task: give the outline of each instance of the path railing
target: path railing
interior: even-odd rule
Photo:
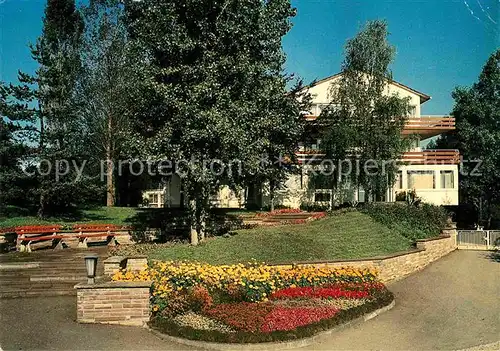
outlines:
[[[459,230],[457,237],[457,244],[459,249],[485,250],[500,249],[500,230]]]

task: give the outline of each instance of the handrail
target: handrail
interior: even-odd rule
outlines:
[[[411,164],[456,164],[460,163],[460,155],[459,150],[453,149],[432,149],[430,150],[405,152],[399,161]],[[296,156],[300,159],[312,158],[319,160],[327,155],[321,150],[302,150],[296,152]]]
[[[409,130],[418,129],[416,130],[424,129],[451,130],[455,129],[456,124],[454,117],[446,116],[423,116],[419,117],[409,117],[404,128],[405,130]],[[312,115],[304,115],[304,119],[307,121],[314,121],[320,116]]]

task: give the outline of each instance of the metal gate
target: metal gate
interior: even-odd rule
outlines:
[[[457,241],[458,249],[486,250],[499,249],[500,247],[500,230],[458,230]]]

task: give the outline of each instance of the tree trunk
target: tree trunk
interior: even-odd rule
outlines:
[[[40,151],[42,151],[44,146],[44,120],[43,116],[40,116],[40,132],[39,143],[39,147]]]
[[[106,202],[107,207],[114,207],[115,205],[115,194],[116,188],[115,190],[114,173],[114,166],[112,161],[110,157],[110,153],[107,153],[107,180],[106,178],[107,184],[107,204]]]
[[[110,115],[108,118],[107,142],[106,149],[107,175],[107,201],[106,203],[107,207],[115,207],[115,195],[116,191],[115,187],[114,170],[114,166],[112,156],[113,156],[112,143],[112,118]]]
[[[196,201],[190,199],[189,203],[190,219],[190,237],[191,245],[195,246],[199,244],[198,233],[197,229],[196,212],[197,208],[196,207]]]
[[[41,195],[40,193],[39,204],[39,209],[38,207],[37,215],[40,219],[44,217],[45,215],[45,196],[42,191]]]
[[[274,201],[275,189],[274,182],[272,181],[270,181],[270,211],[273,212],[274,210]]]

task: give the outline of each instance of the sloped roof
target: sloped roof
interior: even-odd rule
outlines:
[[[401,88],[419,96],[420,98],[420,104],[422,104],[426,102],[432,98],[428,95],[418,91],[394,80],[391,80],[390,83]],[[341,76],[342,72],[335,74],[316,81],[309,85],[305,86],[304,85],[304,89],[313,87],[320,84]]]

